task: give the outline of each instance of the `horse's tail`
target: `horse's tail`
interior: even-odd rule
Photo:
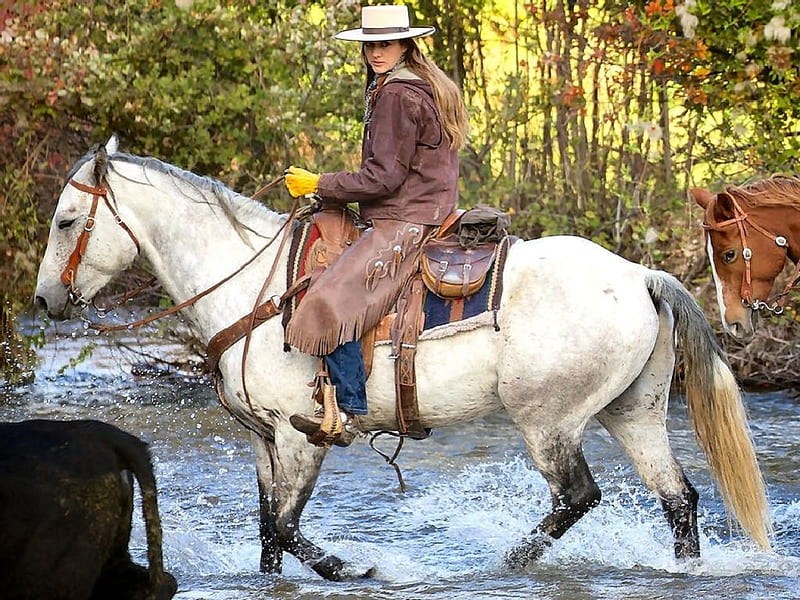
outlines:
[[[699,442],[704,451],[728,512],[733,515],[748,535],[765,549],[769,549],[772,526],[764,482],[758,464],[739,387],[704,313],[692,296],[676,278],[664,272],[652,271],[646,278],[646,285],[655,303],[662,301],[669,305],[675,317],[678,340],[684,354],[685,386],[689,414]]]

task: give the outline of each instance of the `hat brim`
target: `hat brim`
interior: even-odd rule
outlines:
[[[339,32],[333,37],[340,40],[365,42],[376,41],[386,41],[413,38],[431,35],[436,31],[436,27],[431,26],[427,27],[409,27],[408,31],[378,34],[374,34],[364,33],[362,28],[352,29]]]

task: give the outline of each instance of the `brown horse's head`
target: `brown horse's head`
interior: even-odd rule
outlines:
[[[706,232],[706,247],[713,273],[722,323],[726,331],[736,339],[745,342],[750,341],[754,335],[758,311],[766,308],[778,313],[778,306],[770,296],[775,279],[781,272],[787,257],[788,246],[791,239],[787,216],[794,208],[756,200],[760,194],[768,193],[765,181],[742,188],[730,187],[716,195],[698,188],[690,190],[693,198],[706,211],[703,226]]]

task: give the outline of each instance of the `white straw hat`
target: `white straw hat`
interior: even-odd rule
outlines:
[[[375,41],[386,41],[418,37],[433,34],[436,30],[433,26],[420,27],[410,27],[410,21],[407,7],[403,5],[384,5],[380,6],[366,6],[362,8],[362,27],[343,31],[336,34],[335,38],[343,40],[364,42]]]

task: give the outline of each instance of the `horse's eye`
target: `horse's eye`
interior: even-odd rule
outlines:
[[[69,229],[74,223],[76,219],[71,219],[67,220],[63,220],[58,223],[58,228],[61,230]]]
[[[725,263],[729,263],[733,262],[736,258],[737,254],[737,250],[729,250],[723,253],[723,259]]]

